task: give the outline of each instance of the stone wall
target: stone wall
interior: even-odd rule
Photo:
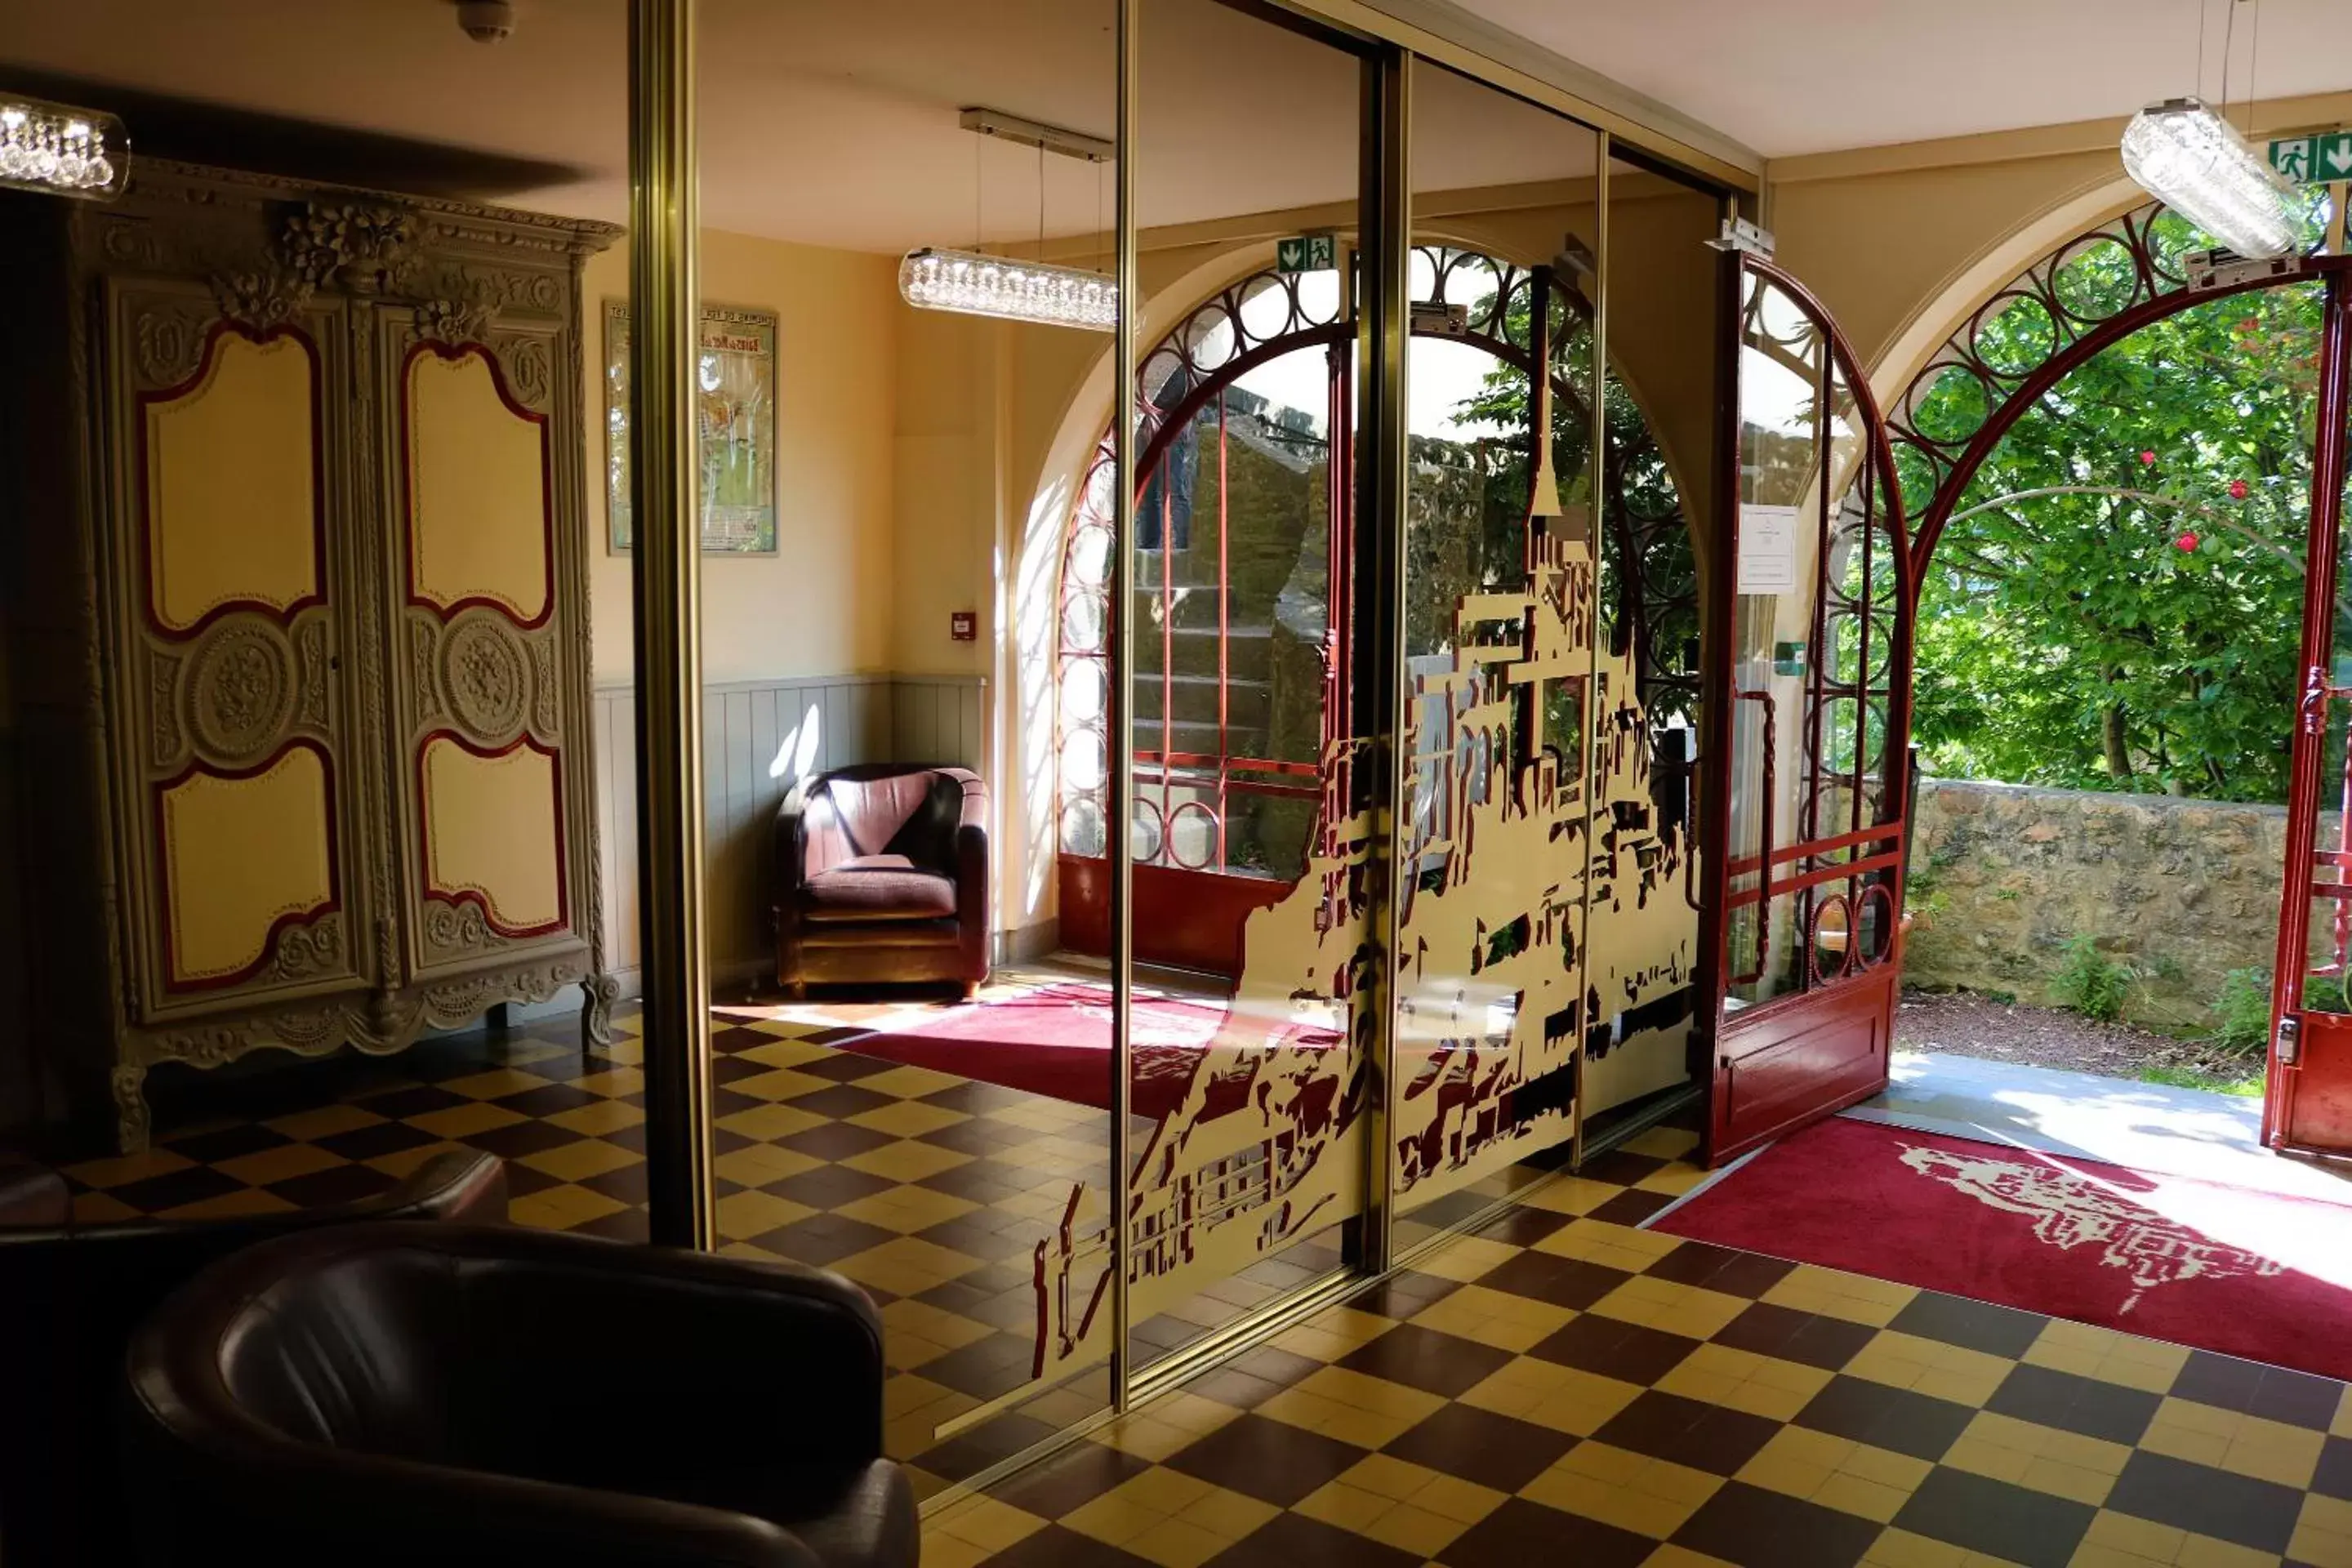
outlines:
[[[2168,1031],[2202,1031],[2224,976],[2234,968],[2270,969],[2273,962],[2286,816],[2282,807],[1955,781],[1921,781],[1908,904],[1915,918],[1905,964],[1908,984],[2012,993],[2022,1001],[2051,1002],[2050,984],[2076,933],[2090,932],[2102,951],[2142,972],[2126,1015]]]

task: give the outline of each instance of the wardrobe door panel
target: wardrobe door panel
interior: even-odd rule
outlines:
[[[394,660],[394,721],[399,787],[406,793],[409,962],[422,979],[511,963],[580,946],[573,890],[590,884],[578,860],[593,845],[586,785],[566,748],[587,732],[566,685],[581,628],[577,595],[563,591],[571,545],[559,530],[556,452],[581,437],[559,407],[551,365],[569,363],[561,321],[488,321],[463,342],[441,338],[415,312],[390,305],[378,309],[379,361],[394,370],[390,552],[404,657]]]
[[[351,701],[341,668],[340,569],[350,530],[337,525],[341,404],[328,394],[341,372],[342,310],[322,301],[264,330],[221,318],[207,289],[159,282],[114,285],[110,293],[108,388],[118,502],[100,548],[113,560],[115,779],[126,954],[139,1015],[149,1021],[355,989],[366,984],[364,943],[353,940],[355,850],[365,839],[343,758]]]

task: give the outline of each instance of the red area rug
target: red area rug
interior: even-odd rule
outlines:
[[[1111,1101],[1111,992],[1108,986],[1075,983],[1045,986],[1019,996],[952,1009],[914,1026],[835,1043],[844,1049],[1107,1110]],[[1244,1047],[1338,1047],[1340,1034],[1288,1021],[1232,1021],[1224,1005],[1138,995],[1133,1005],[1135,1073],[1129,1099],[1134,1115],[1161,1119],[1180,1106],[1200,1058],[1213,1043]]]
[[[2352,1206],[2286,1196],[1835,1117],[1771,1147],[1654,1224],[1676,1236],[1837,1268],[2343,1379],[2352,1379]]]

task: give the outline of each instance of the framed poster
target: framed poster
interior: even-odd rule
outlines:
[[[766,554],[777,552],[775,490],[775,357],[777,317],[770,312],[707,305],[700,311],[698,373],[701,546],[705,553]],[[608,540],[612,552],[625,553],[632,546],[634,523],[629,469],[629,308],[626,300],[606,300],[604,311]]]

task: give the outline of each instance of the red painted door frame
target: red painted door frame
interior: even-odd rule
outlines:
[[[2294,730],[2285,863],[2273,983],[2273,1026],[2264,1103],[2263,1135],[2267,1145],[2289,1152],[2352,1157],[2352,1016],[2306,1007],[2308,942],[2315,898],[2331,898],[2339,949],[2352,918],[2352,839],[2340,835],[2333,849],[2317,845],[2318,818],[2334,784],[2337,808],[2352,804],[2352,762],[2339,780],[2324,777],[2331,708],[2352,699],[2352,687],[2336,683],[2336,596],[2344,564],[2339,548],[2347,465],[2347,418],[2352,418],[2352,289],[2340,268],[2326,275],[2320,389],[2305,560],[2306,574],[2300,660],[2305,679]]]
[[[1703,854],[1710,896],[1703,901],[1700,940],[1704,1041],[1709,1058],[1708,1128],[1702,1152],[1709,1164],[1727,1161],[1884,1089],[1887,1077],[1903,945],[1900,911],[1909,801],[1907,769],[1915,584],[1887,432],[1861,363],[1826,309],[1793,278],[1749,253],[1733,251],[1722,263],[1718,429],[1721,499],[1708,619],[1701,755],[1719,760],[1705,816]],[[1895,573],[1885,723],[1878,763],[1893,803],[1879,822],[1806,838],[1819,827],[1810,823],[1786,845],[1776,844],[1772,811],[1777,722],[1769,691],[1740,691],[1735,672],[1741,485],[1740,386],[1745,304],[1750,278],[1779,291],[1810,321],[1828,356],[1822,374],[1839,373],[1865,439],[1856,480],[1878,502],[1892,541]],[[1772,900],[1787,892],[1843,883],[1848,952],[1832,973],[1822,974],[1812,931],[1801,933],[1800,990],[1752,1006],[1728,1006],[1730,988],[1753,977],[1735,973],[1729,946],[1732,912],[1749,906],[1758,910],[1760,962],[1769,962]],[[1735,703],[1750,699],[1764,708],[1759,854],[1735,862],[1731,778]],[[1880,906],[1885,948],[1876,960],[1855,961],[1864,942],[1860,911],[1867,900]],[[1802,719],[1800,766],[1813,767],[1822,748],[1818,696]],[[1857,767],[1867,731],[1870,679],[1866,652],[1857,669]],[[1825,435],[1816,497],[1824,544],[1833,506]],[[1818,683],[1826,647],[1809,649],[1811,679]],[[1829,570],[1826,547],[1815,558],[1816,574]],[[1827,585],[1815,584],[1816,605],[1826,601]]]

